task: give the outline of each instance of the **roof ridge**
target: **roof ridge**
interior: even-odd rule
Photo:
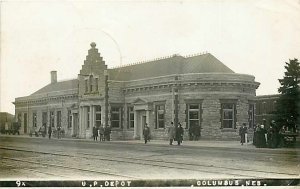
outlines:
[[[115,69],[119,68],[128,67],[134,65],[138,65],[140,64],[154,62],[159,60],[163,60],[171,58],[178,56],[182,56],[179,54],[172,54],[174,55],[165,56],[152,59],[139,61],[137,62],[135,62],[123,65],[115,66],[110,69]]]
[[[208,51],[204,51],[204,52],[197,53],[185,55],[184,58],[196,57],[197,56],[203,55],[210,54]]]
[[[193,54],[185,55],[183,56],[177,53],[176,53],[172,55],[165,56],[152,59],[139,61],[123,65],[122,65],[115,66],[111,68],[109,69],[114,69],[123,68],[135,65],[138,65],[146,63],[154,62],[156,61],[169,59],[175,57],[182,57],[187,58],[194,57],[202,55],[211,54],[207,51],[202,52]]]

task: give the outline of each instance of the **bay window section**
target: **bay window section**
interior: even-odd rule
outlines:
[[[111,107],[111,127],[114,128],[121,128],[121,107]]]
[[[201,104],[187,104],[188,114],[188,122],[186,128],[186,129],[191,128],[195,128],[200,127],[201,129]]]
[[[232,101],[225,101],[221,102],[221,129],[236,129],[236,103]]]
[[[134,128],[134,108],[132,107],[128,107],[128,124],[127,128],[130,129]]]
[[[96,126],[98,129],[101,125],[101,106],[100,105],[96,105],[95,108],[95,120]]]
[[[156,105],[155,111],[156,109],[156,122],[155,127],[156,129],[160,129],[165,128],[165,105],[161,105],[163,104],[159,105]]]

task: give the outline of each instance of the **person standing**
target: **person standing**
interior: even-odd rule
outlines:
[[[192,141],[194,140],[194,126],[192,125],[190,125],[189,130],[189,140]]]
[[[96,126],[93,126],[93,137],[94,141],[97,141],[98,133],[98,128],[97,130]]]
[[[110,141],[110,137],[111,131],[110,126],[106,126],[104,130],[104,135],[106,140],[109,141]]]
[[[146,122],[143,132],[145,143],[146,145],[150,137],[150,129],[147,123]]]
[[[57,128],[57,136],[59,140],[61,138],[60,133],[61,135],[61,127],[59,125]]]
[[[201,134],[200,133],[201,131],[200,126],[194,126],[194,140],[197,141],[199,140]]]
[[[183,135],[184,131],[182,127],[181,123],[178,123],[178,127],[176,129],[176,137],[178,145],[180,145],[182,143],[183,139]]]
[[[100,137],[99,141],[104,141],[105,140],[104,135],[104,128],[105,130],[104,125],[102,125],[101,127],[100,125],[99,132],[99,137]]]
[[[284,145],[284,138],[285,130],[285,126],[282,126],[279,132],[279,144],[278,142],[279,147],[283,147]]]
[[[257,147],[258,141],[258,133],[260,129],[260,125],[258,123],[254,128],[253,144],[253,145]]]
[[[262,126],[261,124],[260,129],[258,129],[257,136],[257,146],[258,148],[262,148],[266,147],[266,136],[265,138],[266,131],[263,124]]]
[[[52,128],[53,127],[49,126],[48,131],[49,139],[51,139],[52,132]]]
[[[171,124],[167,129],[169,141],[169,143],[171,146],[175,137],[175,127],[172,121]]]
[[[243,123],[242,127],[240,127],[239,132],[240,138],[241,136],[241,142],[240,140],[242,146],[246,141],[247,140],[246,137],[247,130],[246,123]]]
[[[273,135],[271,143],[271,148],[277,148],[279,144],[280,140],[279,130],[275,121],[273,120],[272,119],[270,126],[271,124],[271,126],[273,129]]]

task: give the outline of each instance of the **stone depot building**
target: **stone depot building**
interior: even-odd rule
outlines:
[[[16,98],[14,103],[16,119],[21,123],[21,133],[28,134],[31,127],[51,126],[56,128],[61,125],[66,137],[88,138],[92,136],[92,126],[109,125],[112,129],[112,140],[119,140],[142,139],[142,131],[146,122],[150,126],[152,139],[166,139],[165,129],[172,121],[181,123],[185,129],[185,136],[187,140],[189,128],[200,127],[201,133],[201,138],[210,139],[238,139],[238,128],[245,122],[249,128],[253,128],[255,111],[255,102],[256,90],[259,84],[252,75],[237,74],[209,53],[191,56],[185,56],[175,55],[150,61],[133,64],[111,69],[107,67],[97,48],[95,43],[91,43],[91,47],[79,73],[76,79],[64,81],[57,81],[57,71],[51,71],[51,83],[28,96]]]

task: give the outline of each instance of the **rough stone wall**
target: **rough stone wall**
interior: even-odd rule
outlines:
[[[71,110],[73,105],[77,103],[77,99],[69,99],[67,100],[61,101],[63,100],[47,101],[49,102],[43,104],[39,103],[29,104],[28,107],[21,106],[21,107],[16,106],[16,113],[22,115],[21,124],[21,129],[20,127],[21,134],[24,134],[24,113],[27,113],[28,124],[27,125],[27,133],[29,134],[30,130],[33,126],[33,114],[36,113],[37,117],[37,126],[39,129],[42,125],[43,118],[42,117],[43,112],[47,112],[47,125],[46,123],[47,128],[47,130],[50,125],[50,111],[54,111],[54,126],[57,127],[57,111],[61,111],[61,125],[65,132],[65,136],[67,137],[71,137],[72,127],[68,128],[68,110]]]
[[[221,78],[216,78],[216,75],[205,74],[205,78],[201,78],[201,80],[214,80],[214,81],[195,84],[193,81],[199,81],[199,74],[191,74],[187,76],[180,76],[179,81],[177,81],[179,92],[178,90],[179,98],[179,113],[178,118],[185,129],[186,127],[186,99],[202,99],[202,138],[211,139],[239,139],[238,130],[239,128],[245,121],[248,125],[248,120],[249,100],[253,100],[255,96],[255,92],[256,88],[252,86],[257,85],[254,81],[254,77],[246,75],[223,74],[217,75]],[[140,80],[125,85],[127,88],[133,88],[125,93],[125,102],[131,102],[137,98],[141,98],[148,102],[153,102],[152,110],[155,111],[155,101],[165,101],[165,123],[166,125],[170,123],[174,117],[173,112],[174,109],[173,104],[172,85],[167,84],[174,83],[174,76],[169,76],[171,77],[159,78],[159,79]],[[221,129],[221,104],[220,99],[236,99],[236,129]],[[152,137],[156,139],[167,139],[164,129],[152,129]],[[155,116],[153,112],[150,117],[150,122],[155,123]],[[186,129],[184,139],[188,139],[188,130]],[[165,83],[166,85],[155,86],[156,82],[161,83],[159,84]],[[144,82],[146,88],[142,88]],[[150,84],[152,87],[147,88]],[[221,82],[220,79],[224,79]],[[226,81],[227,79],[231,81]]]

